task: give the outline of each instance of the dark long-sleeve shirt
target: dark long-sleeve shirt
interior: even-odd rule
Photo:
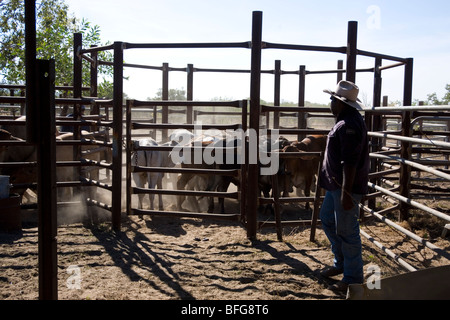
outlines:
[[[356,167],[356,173],[353,185],[352,192],[359,194],[366,194],[368,191],[368,175],[370,166],[369,155],[369,149],[367,133],[367,129],[363,118],[357,110],[349,108],[339,114],[336,123],[328,135],[323,164],[321,170],[320,183],[321,187],[327,190],[332,191],[342,188],[343,178],[343,168],[344,164]]]

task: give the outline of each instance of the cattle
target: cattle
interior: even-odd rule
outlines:
[[[228,133],[217,130],[207,130],[206,132],[193,138],[189,144],[190,147],[206,147],[202,150],[196,149],[189,154],[183,154],[181,164],[181,168],[191,168],[207,170],[210,169],[220,169],[225,170],[240,169],[240,159],[236,150],[240,145],[239,138],[233,135],[228,135]],[[211,191],[226,192],[231,183],[240,186],[237,178],[225,175],[181,173],[177,182],[177,190],[183,190],[187,188],[199,191]],[[194,211],[200,212],[200,206],[196,197],[189,197],[191,203]],[[209,196],[207,212],[212,213],[214,210],[214,198]],[[185,196],[179,196],[177,199],[177,210],[182,211],[182,205],[185,200]],[[221,214],[225,212],[223,197],[218,199]],[[225,147],[229,149],[221,149]]]
[[[33,162],[37,161],[37,149],[35,145],[17,146],[12,145],[5,148],[0,148],[0,162]],[[2,169],[1,173],[10,176],[11,183],[15,185],[22,184],[29,184],[37,180],[36,167],[25,166],[20,168],[6,168]],[[3,132],[2,137],[9,138],[8,140],[24,141],[26,138],[26,127],[23,125],[9,125],[2,128]],[[56,161],[70,161],[74,160],[72,145],[56,145]],[[56,170],[57,182],[73,181],[73,168],[65,166],[58,166]],[[58,189],[58,196],[59,200],[69,200],[72,196],[71,189],[66,187]],[[73,140],[73,132],[55,136],[56,141]],[[97,151],[84,157],[92,160],[100,161],[100,155]],[[91,150],[98,147],[89,145],[81,146],[81,152]],[[82,138],[93,138],[89,132],[81,131]],[[98,171],[92,171],[90,177],[95,180],[98,180]],[[16,119],[16,121],[25,123],[26,119],[25,116]],[[27,188],[23,189],[16,189],[16,193],[23,194]]]
[[[178,176],[177,187],[178,190],[185,190],[189,183],[191,189],[202,191],[213,191],[216,185],[215,175],[188,173],[183,173]],[[206,164],[203,160],[203,152],[195,149],[189,153],[185,153],[183,148],[179,150],[179,155],[181,162],[180,164],[182,168],[200,169],[204,169],[206,170],[215,168],[215,164]],[[209,145],[214,142],[215,138],[208,135],[200,135],[200,136],[192,138],[189,143],[182,146],[191,147],[204,147]],[[183,211],[182,205],[186,198],[186,197],[180,194],[177,198],[177,211]],[[195,211],[198,212],[200,211],[199,205],[196,197],[189,198],[190,199]],[[208,213],[213,209],[213,200],[210,198],[208,209]],[[196,161],[196,155],[198,152],[202,152],[201,157],[201,161]]]
[[[261,136],[259,143],[261,152],[267,152],[274,153],[283,151],[283,148],[291,144],[291,141],[282,136],[281,136],[274,140],[266,136]],[[293,189],[290,184],[290,181],[286,175],[285,167],[284,163],[284,159],[278,157],[278,169],[276,173],[277,176],[279,197],[282,193],[283,197],[288,196],[289,191]],[[261,175],[260,173],[258,180],[258,185],[260,193],[262,193],[263,197],[268,198],[271,196],[271,190],[273,195],[273,182],[272,175]],[[265,207],[265,210],[273,209],[270,204]],[[261,168],[267,167],[267,165],[263,165],[260,163]],[[272,161],[276,158],[272,157]]]
[[[320,158],[312,156],[300,156],[296,158],[288,158],[284,159],[286,173],[290,178],[291,183],[297,188],[297,194],[299,194],[299,190],[303,189],[305,197],[310,197],[310,192],[314,184],[315,176],[317,172]],[[283,152],[325,152],[326,144],[327,135],[309,135],[300,142],[296,141],[283,148]],[[309,210],[309,203],[307,202],[304,207]]]
[[[171,167],[176,166],[170,155],[170,151],[158,150],[137,150],[132,154],[131,165],[134,166],[157,167]],[[143,188],[146,182],[149,189],[155,189],[155,186],[162,190],[162,180],[165,173],[159,172],[133,172],[133,179],[137,187]],[[151,146],[157,146],[159,145],[153,138],[148,138],[133,141],[135,150],[140,147]],[[138,208],[143,209],[144,194],[138,194]],[[154,211],[154,194],[149,194],[150,202],[150,209]],[[164,210],[162,195],[159,193],[159,210]],[[177,144],[175,140],[171,141],[160,145],[162,146],[174,146]]]

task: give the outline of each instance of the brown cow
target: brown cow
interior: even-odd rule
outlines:
[[[299,193],[299,189],[303,189],[305,197],[309,197],[318,168],[320,158],[312,156],[300,156],[297,158],[288,158],[284,159],[285,163],[285,168],[287,176],[289,176],[292,184],[297,188],[297,194]],[[290,145],[284,148],[282,152],[323,152],[325,151],[327,136],[325,135],[311,135],[299,142],[294,142]],[[304,207],[309,210],[309,203],[307,202]]]

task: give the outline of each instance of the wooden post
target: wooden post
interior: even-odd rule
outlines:
[[[337,68],[338,70],[342,70],[343,68],[343,60],[338,60],[337,64]],[[339,83],[343,78],[343,72],[337,72],[337,83]]]
[[[25,53],[26,75],[26,117],[28,120],[26,123],[27,142],[32,143],[38,143],[37,135],[39,131],[39,123],[34,120],[38,117],[39,110],[36,103],[36,94],[34,85],[36,78],[36,23],[36,19],[35,0],[25,0]]]
[[[346,80],[355,83],[356,75],[356,69],[357,47],[357,33],[358,21],[349,21],[348,24],[347,50],[347,57]]]
[[[298,106],[304,108],[305,106],[305,94],[306,72],[306,68],[304,65],[300,65],[299,68],[299,85]],[[307,113],[303,112],[299,112],[298,115],[298,128],[301,129],[306,129],[307,127]],[[299,142],[300,141],[306,136],[303,134],[298,134],[297,138]]]
[[[169,64],[167,63],[163,63],[162,84],[162,100],[165,101],[169,100]],[[169,120],[169,107],[167,106],[163,106],[162,109],[162,122],[163,124],[167,124]],[[162,132],[162,141],[166,141],[168,136],[168,132],[167,129],[163,129]]]
[[[280,106],[280,100],[281,80],[281,61],[279,60],[275,60],[274,79],[274,106]],[[273,114],[274,119],[273,120],[273,127],[274,129],[278,129],[280,124],[279,125],[280,120],[279,111],[275,111]],[[268,113],[267,116],[268,118],[270,113]]]
[[[193,64],[188,64],[187,69],[187,101],[193,101],[193,79],[194,69]],[[186,121],[187,124],[192,124],[193,122],[193,107],[191,106],[187,106],[187,110]]]
[[[122,184],[122,141],[123,99],[123,42],[114,42],[114,62],[113,69],[114,67],[113,76],[114,81],[113,96],[113,132],[112,151],[113,155],[112,170],[112,183],[113,187],[112,192],[112,223],[114,231],[120,231],[121,225]]]
[[[38,134],[37,155],[38,168],[37,173],[38,190],[37,194],[38,198],[38,238],[39,248],[38,252],[39,260],[39,299],[52,300],[56,300],[58,296],[57,283],[57,214],[56,181],[56,146],[55,133],[56,129],[55,122],[55,69],[54,60],[36,60],[36,92],[37,104],[39,107],[38,119],[33,119],[40,124],[40,129]]]
[[[257,133],[255,137],[258,137],[260,121],[260,91],[261,69],[262,34],[262,12],[258,11],[253,11],[252,30],[251,66],[250,100],[250,124],[249,128]],[[257,224],[257,207],[259,192],[258,183],[259,171],[259,167],[258,163],[248,163],[248,188],[246,200],[247,202],[247,218],[246,222],[247,232],[247,237],[251,240],[256,240]],[[251,141],[251,143],[255,143],[259,146],[258,141]],[[256,154],[257,162],[259,162],[259,155]]]

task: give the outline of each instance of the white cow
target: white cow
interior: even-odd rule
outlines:
[[[159,167],[172,167],[175,165],[170,156],[170,151],[158,150],[138,150],[133,153],[131,161],[132,166]],[[154,189],[157,185],[158,189],[162,189],[162,180],[165,173],[159,172],[133,172],[133,179],[137,187],[142,188],[148,183],[148,189]],[[135,148],[146,146],[158,146],[158,144],[153,138],[147,138],[134,141]],[[144,194],[138,194],[139,201],[138,208],[142,210],[143,206]],[[154,210],[154,194],[149,194],[150,202],[150,209]],[[163,210],[162,194],[159,194],[159,210]],[[171,141],[160,145],[163,146],[174,146],[175,142]]]

